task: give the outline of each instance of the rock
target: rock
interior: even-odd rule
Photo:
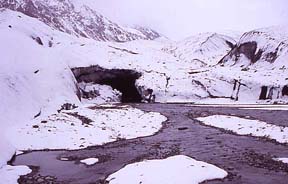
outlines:
[[[37,183],[41,183],[45,181],[43,178],[38,178],[37,181]]]
[[[189,128],[187,127],[181,127],[177,129],[181,131],[183,130],[187,130]]]

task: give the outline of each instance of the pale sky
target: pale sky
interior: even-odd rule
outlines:
[[[258,28],[275,25],[288,24],[288,0],[140,0],[72,0],[79,3],[84,3],[88,5],[110,19],[118,23],[126,25],[142,25],[150,27],[172,39],[177,40],[187,37],[200,32],[215,32],[224,30],[247,31]]]

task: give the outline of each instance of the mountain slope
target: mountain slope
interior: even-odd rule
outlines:
[[[248,32],[243,35],[240,40],[237,44],[235,48],[223,58],[220,62],[222,64],[231,66],[236,65],[247,69],[253,67],[266,67],[271,68],[275,67],[279,68],[288,67],[287,59],[288,55],[288,26],[281,26],[275,27],[265,28]]]
[[[287,84],[287,69],[282,67],[286,62],[285,48],[280,52],[277,61],[278,69],[268,69],[271,64],[267,61],[263,66],[255,65],[254,69],[247,70],[237,65],[231,67],[228,63],[224,65],[214,65],[228,52],[231,45],[226,42],[232,39],[216,34],[206,34],[192,37],[182,43],[188,44],[182,44],[176,43],[178,49],[187,51],[187,58],[199,58],[209,56],[214,59],[209,60],[202,66],[195,66],[195,62],[188,62],[177,55],[167,51],[167,44],[158,41],[140,40],[125,43],[105,42],[95,42],[95,40],[74,37],[70,35],[51,29],[47,26],[39,21],[23,15],[10,11],[11,17],[2,16],[2,19],[6,19],[6,29],[10,23],[13,30],[21,32],[29,32],[28,37],[36,43],[38,36],[42,43],[42,47],[48,47],[53,50],[72,68],[82,67],[99,66],[106,69],[126,69],[135,71],[141,73],[141,77],[136,80],[136,86],[141,93],[147,89],[153,89],[157,102],[179,101],[188,102],[198,102],[204,99],[227,99],[232,104],[236,98],[238,102],[257,103],[263,86],[267,86],[279,91],[283,90]],[[284,92],[283,95],[279,95],[272,99],[281,100],[286,96]],[[242,87],[238,95],[234,95],[238,89],[235,85],[241,84]],[[280,35],[278,39],[285,41],[285,38]],[[265,42],[262,43],[263,47],[265,47]],[[203,53],[197,52],[202,49]],[[272,30],[279,28],[268,28]],[[255,39],[259,38],[255,35]],[[17,16],[22,16],[22,19]]]
[[[79,37],[79,36],[83,37],[90,38],[100,41],[109,41],[124,42],[139,39],[147,39],[152,40],[161,36],[156,32],[154,30],[152,34],[150,29],[142,29],[138,30],[130,28],[129,29],[119,26],[88,7],[84,5],[76,9],[72,3],[68,0],[8,0],[0,0],[0,8],[6,8],[17,11],[21,12],[29,16],[34,17],[45,23],[53,28]]]
[[[206,66],[211,66],[217,64],[219,60],[223,58],[233,47],[237,43],[233,38],[221,34],[213,33],[200,33],[202,34],[195,35],[186,39],[175,44],[166,49],[169,52],[173,54],[181,60],[189,63],[193,64],[195,68]]]
[[[48,42],[51,37],[55,36],[56,41],[62,41],[58,38],[61,36],[65,39],[66,34],[59,32],[57,39],[56,32],[43,23],[35,19],[26,16],[21,13],[8,10],[0,9],[0,48],[3,54],[1,57],[0,68],[1,104],[0,111],[2,115],[0,118],[0,122],[6,122],[7,125],[12,125],[32,118],[40,112],[42,116],[47,112],[54,112],[64,103],[68,102],[75,103],[79,103],[77,92],[76,81],[71,71],[60,54],[48,46]],[[15,116],[15,111],[17,112],[18,116]],[[6,109],[6,107],[11,107],[11,109]],[[68,34],[66,39],[70,38]],[[40,39],[42,44],[38,43]],[[38,30],[33,32],[32,30]]]

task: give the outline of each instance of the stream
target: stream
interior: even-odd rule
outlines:
[[[205,106],[201,107],[184,104],[128,104],[145,111],[150,111],[159,112],[168,118],[163,127],[158,133],[152,136],[114,142],[99,146],[95,146],[80,150],[69,151],[65,150],[55,150],[31,151],[16,157],[12,163],[14,165],[27,165],[34,171],[26,176],[21,176],[18,183],[29,184],[39,183],[48,184],[88,184],[97,183],[104,184],[106,177],[124,167],[125,165],[147,159],[161,159],[176,155],[186,155],[195,159],[215,165],[225,170],[229,173],[227,177],[221,180],[215,180],[204,182],[209,184],[238,183],[252,184],[256,183],[267,184],[275,183],[280,184],[286,184],[288,180],[288,165],[274,160],[272,158],[283,157],[288,157],[288,146],[264,139],[247,136],[240,136],[227,131],[203,125],[198,121],[194,119],[201,116],[214,115],[218,114],[223,115],[230,115],[252,119],[257,119],[275,125],[287,126],[288,122],[288,111],[256,110],[250,110],[233,107],[213,107]],[[99,158],[99,163],[89,166],[80,163],[80,160],[84,159],[94,157]]]

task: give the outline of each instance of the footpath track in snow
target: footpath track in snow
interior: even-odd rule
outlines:
[[[195,118],[217,115],[236,116],[236,117],[262,121],[273,125],[282,126],[288,126],[288,116],[287,111],[277,110],[246,109],[235,107],[225,107],[193,106],[182,104],[131,104],[135,107],[145,111],[152,111],[161,113],[169,119],[160,132],[155,135],[148,137],[138,138],[130,140],[121,140],[101,146],[91,147],[82,150],[66,151],[40,151],[24,154],[17,157],[13,164],[16,165],[28,165],[32,166],[33,172],[26,176],[20,177],[20,183],[34,182],[38,179],[48,177],[52,178],[55,183],[92,183],[90,182],[102,183],[110,175],[118,171],[126,165],[142,161],[145,159],[164,159],[171,156],[178,155],[185,155],[194,159],[212,164],[228,172],[228,176],[221,180],[214,180],[204,183],[264,183],[287,183],[288,177],[288,165],[275,159],[288,157],[288,145],[278,143],[272,140],[254,137],[247,135],[241,136],[229,131],[205,125]],[[96,164],[89,166],[81,163],[80,161],[89,158],[98,158],[99,160]]]

